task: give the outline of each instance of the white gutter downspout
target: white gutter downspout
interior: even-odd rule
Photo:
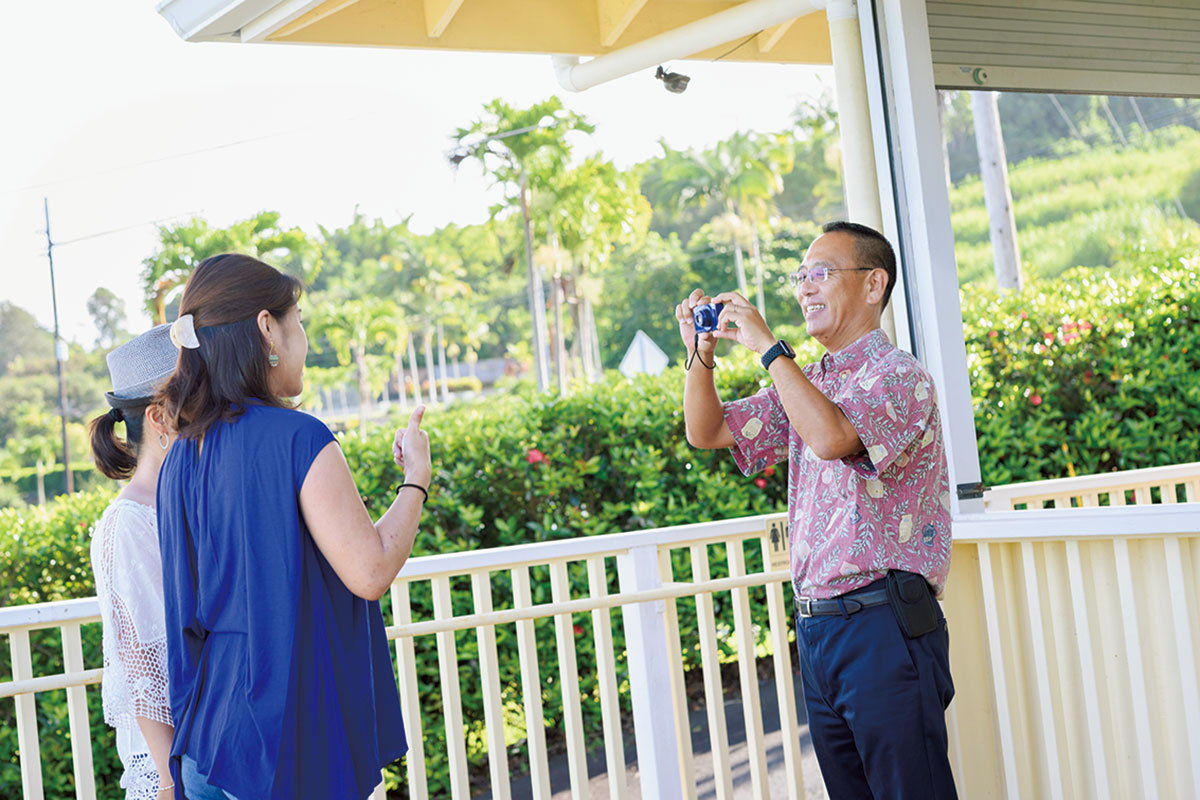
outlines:
[[[556,76],[560,84],[569,91],[578,92],[617,78],[673,60],[685,58],[707,49],[750,35],[778,24],[822,9],[829,0],[749,0],[729,9],[584,62],[575,56],[552,56]]]

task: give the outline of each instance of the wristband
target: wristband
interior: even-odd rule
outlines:
[[[428,490],[424,487],[418,484],[412,483],[403,483],[398,488],[397,493],[404,488],[408,487],[420,489],[424,496],[424,502],[428,502],[429,495]]]

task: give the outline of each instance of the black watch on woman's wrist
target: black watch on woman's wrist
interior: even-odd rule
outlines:
[[[792,359],[796,359],[796,352],[783,340],[778,340],[775,344],[764,353],[761,358],[761,363],[764,369],[769,369],[770,364],[778,357],[781,356]]]

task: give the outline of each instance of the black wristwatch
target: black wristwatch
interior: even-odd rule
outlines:
[[[761,358],[761,363],[764,369],[769,369],[770,364],[778,357],[781,356],[792,359],[796,359],[796,352],[783,340],[778,340],[775,344],[764,353]]]

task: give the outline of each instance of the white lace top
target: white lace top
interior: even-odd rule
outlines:
[[[97,525],[90,550],[103,628],[103,661],[102,702],[105,721],[117,731],[118,749],[125,771],[120,784],[129,800],[157,797],[158,773],[136,720],[140,717],[171,725],[167,678],[167,655],[161,563],[154,508],[120,497],[107,508]]]

